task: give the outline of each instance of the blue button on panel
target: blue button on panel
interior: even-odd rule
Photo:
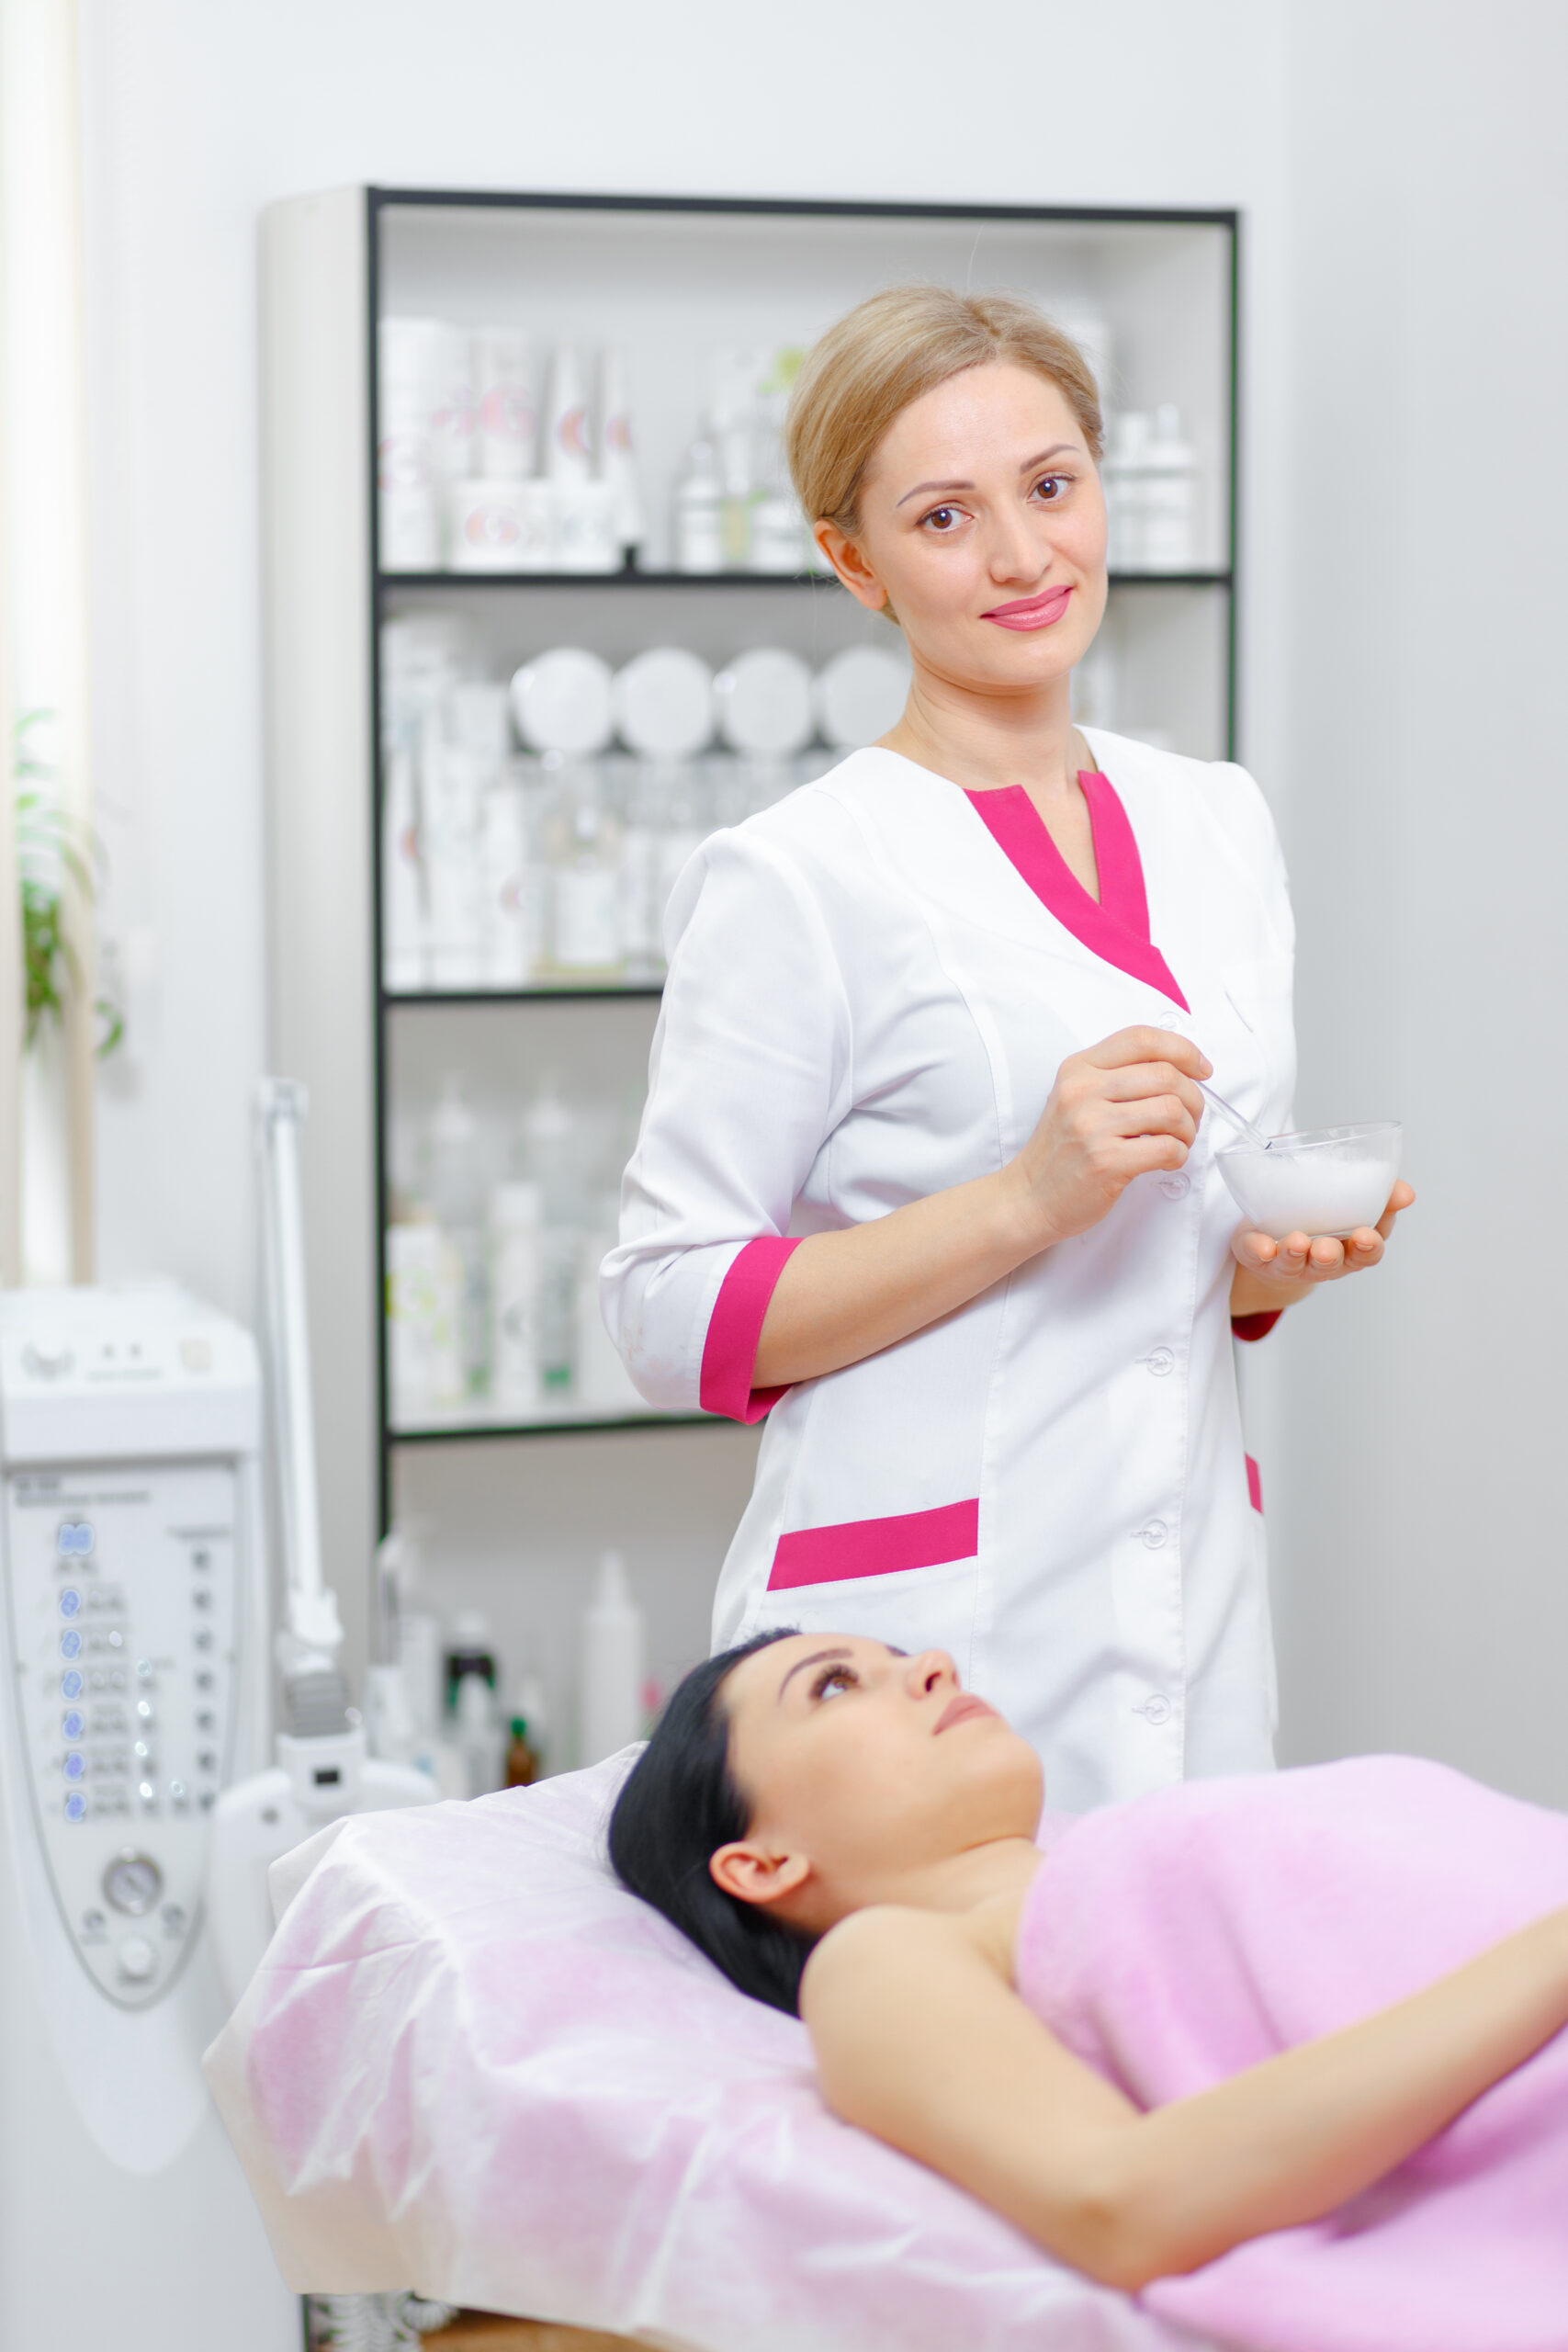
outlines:
[[[65,1816],[71,1822],[79,1822],[85,1817],[86,1811],[86,1799],[80,1791],[73,1791],[66,1797],[64,1806]]]
[[[82,1603],[80,1593],[73,1588],[67,1588],[62,1591],[59,1597],[59,1613],[65,1618],[73,1618],[79,1613]]]
[[[73,1751],[66,1754],[64,1761],[64,1775],[68,1781],[79,1781],[83,1776],[85,1770],[85,1759],[79,1752]]]
[[[57,1549],[62,1557],[89,1557],[95,1549],[96,1536],[92,1523],[83,1521],[66,1521],[60,1525],[57,1537]]]
[[[78,1669],[69,1669],[62,1676],[62,1696],[67,1700],[73,1700],[81,1694],[84,1685],[84,1677]]]
[[[80,1655],[83,1645],[83,1637],[78,1631],[72,1629],[62,1632],[60,1644],[62,1654],[68,1658],[74,1658]]]
[[[65,1714],[62,1721],[62,1736],[72,1742],[82,1737],[85,1726],[85,1718],[80,1712],[73,1710]]]

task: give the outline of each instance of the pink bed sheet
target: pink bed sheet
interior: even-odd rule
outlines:
[[[668,1925],[617,1886],[602,1854],[603,1826],[624,1758],[532,1791],[335,1824],[278,1871],[298,1890],[235,2016],[207,2056],[209,2081],[249,2176],[285,2277],[299,2290],[357,2292],[408,2286],[452,2301],[718,2352],[1186,2352],[1200,2341],[1048,2259],[1006,2225],[932,2174],[832,2119],[818,2098],[803,2027],[735,1993]]]

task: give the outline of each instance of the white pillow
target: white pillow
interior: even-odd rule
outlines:
[[[276,1868],[286,1911],[259,1971],[206,2061],[209,2082],[252,2182],[286,2279],[302,2292],[407,2289],[461,2303],[719,2352],[1171,2352],[1179,2338],[1123,2298],[1053,2262],[1007,2225],[936,2176],[831,2117],[818,2094],[805,2028],[738,1993],[671,1926],[618,1886],[603,1851],[606,1815],[635,1750],[591,1770],[473,1803],[360,1816],[335,1824]]]

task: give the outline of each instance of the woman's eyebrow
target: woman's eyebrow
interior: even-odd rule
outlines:
[[[972,481],[956,480],[945,481],[928,481],[915,486],[896,503],[896,509],[912,498],[926,492],[972,491],[975,486]]]
[[[924,493],[965,492],[975,489],[974,481],[966,480],[928,481],[917,485],[896,502],[896,510],[909,500]],[[1027,473],[1054,456],[1074,449],[1076,445],[1070,442],[1055,444],[1021,462],[1019,468],[1020,474]]]
[[[833,1659],[845,1658],[853,1656],[848,1645],[840,1645],[811,1654],[798,1661],[786,1674],[779,1687],[778,1700],[782,1701],[784,1690],[795,1675],[816,1664]]]

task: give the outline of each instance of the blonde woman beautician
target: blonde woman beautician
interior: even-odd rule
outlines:
[[[1272,1763],[1273,1673],[1258,1474],[1244,1452],[1232,1350],[1232,1318],[1264,1317],[1378,1261],[1410,1188],[1397,1186],[1380,1226],[1340,1241],[1237,1234],[1195,1080],[1204,1078],[1266,1130],[1287,1126],[1293,1082],[1291,905],[1271,818],[1250,776],[1070,723],[1069,677],[1100,628],[1107,594],[1098,396],[1078,351],[1026,303],[915,287],[877,295],[829,330],[807,360],[790,412],[790,463],[820,548],[860,604],[897,615],[914,664],[907,711],[890,735],[695,854],[668,916],[671,963],[618,1246],[604,1267],[604,1312],[637,1387],[657,1405],[768,1419],[755,1485],[715,1599],[716,1648],[776,1624],[850,1630],[913,1650],[937,1645],[1039,1748],[1054,1805],[1076,1811],[1192,1775],[1254,1770]]]

